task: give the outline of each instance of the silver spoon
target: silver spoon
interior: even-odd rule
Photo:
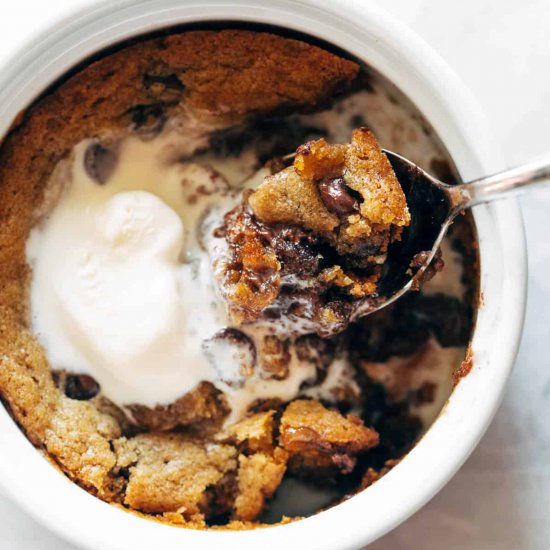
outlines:
[[[549,160],[537,161],[469,182],[457,185],[448,185],[435,178],[405,158],[393,152],[385,150],[406,196],[411,216],[411,224],[403,232],[402,239],[390,246],[383,274],[379,282],[377,299],[371,303],[359,308],[354,318],[360,317],[378,310],[390,304],[410,290],[432,261],[451,223],[458,214],[477,205],[512,196],[523,192],[532,186],[550,181],[550,164]]]

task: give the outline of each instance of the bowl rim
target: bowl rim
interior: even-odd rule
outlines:
[[[476,208],[474,214],[480,233],[482,305],[472,346],[476,359],[471,373],[457,386],[442,413],[406,459],[372,487],[333,508],[297,522],[270,528],[247,531],[193,531],[142,520],[96,499],[56,472],[17,428],[4,409],[0,409],[0,488],[38,521],[71,542],[91,549],[118,550],[130,547],[140,550],[156,544],[168,549],[186,543],[197,549],[217,544],[236,549],[304,544],[316,549],[357,548],[381,536],[413,514],[442,488],[474,449],[496,412],[519,345],[525,309],[527,279],[525,238],[519,203],[515,199]],[[382,8],[359,0],[162,0],[113,0],[99,2],[73,11],[23,46],[3,68],[0,78],[0,136],[6,131],[17,113],[42,90],[38,82],[51,83],[80,58],[126,38],[177,23],[217,20],[251,21],[282,26],[322,38],[364,59],[365,43],[370,48],[367,62],[402,90],[426,117],[453,157],[464,180],[501,168],[501,160],[480,110],[468,91],[442,59],[413,32],[387,14]],[[333,33],[340,34],[340,40],[331,39]]]

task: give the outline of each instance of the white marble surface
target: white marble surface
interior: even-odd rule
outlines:
[[[371,546],[372,550],[424,550],[457,549],[540,550],[550,548],[550,386],[550,357],[545,353],[550,337],[550,237],[547,229],[550,194],[548,189],[522,200],[528,239],[530,276],[528,309],[525,330],[517,364],[501,408],[481,444],[457,475],[429,504],[404,524]],[[461,0],[375,0],[414,29],[443,56],[470,87],[484,108],[510,165],[525,161],[550,151],[550,39],[550,0]],[[0,64],[18,44],[62,10],[67,11],[90,0],[19,0],[0,3]],[[9,502],[0,496],[0,550],[77,550],[40,526]]]

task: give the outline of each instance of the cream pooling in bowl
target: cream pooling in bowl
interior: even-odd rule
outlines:
[[[302,383],[315,374],[312,365],[303,365],[284,380],[265,380],[251,376],[256,355],[254,341],[262,338],[269,327],[256,329],[242,342],[237,341],[227,329],[229,321],[222,298],[217,295],[211,261],[223,257],[224,239],[213,237],[213,230],[240,195],[210,166],[172,160],[186,144],[185,136],[169,130],[151,141],[128,136],[109,149],[87,140],[76,147],[65,171],[59,169],[53,185],[64,185],[58,202],[32,233],[27,244],[27,255],[33,270],[31,297],[33,329],[46,349],[53,368],[91,375],[98,381],[105,396],[120,406],[136,403],[152,407],[171,403],[194,388],[202,381],[210,381],[225,393],[236,416],[258,395],[290,399],[296,396]],[[109,174],[89,164],[99,155],[117,157]],[[59,174],[65,174],[65,182],[59,182]]]

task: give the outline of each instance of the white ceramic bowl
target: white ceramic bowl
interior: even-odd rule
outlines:
[[[73,543],[94,550],[139,550],[187,548],[253,549],[266,548],[348,549],[361,547],[386,533],[422,506],[448,481],[476,446],[495,412],[514,361],[522,327],[526,288],[526,265],[524,235],[518,204],[513,200],[475,209],[474,213],[480,239],[482,304],[473,341],[474,369],[457,387],[437,420],[413,450],[400,464],[372,487],[332,509],[288,525],[243,532],[202,532],[172,527],[141,519],[95,499],[62,476],[35,450],[0,406],[0,483],[3,489],[36,519]],[[364,60],[400,88],[413,101],[443,141],[465,180],[501,167],[483,120],[464,88],[439,57],[416,36],[375,7],[361,0],[112,0],[66,18],[33,41],[0,72],[0,136],[6,131],[16,114],[68,68],[98,50],[126,38],[175,24],[225,20],[260,22],[285,27],[322,38]]]

